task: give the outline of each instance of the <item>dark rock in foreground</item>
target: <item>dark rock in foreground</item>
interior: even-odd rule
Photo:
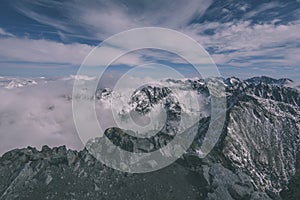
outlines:
[[[79,152],[68,150],[64,147],[50,149],[44,145],[42,152],[33,148],[29,148],[7,152],[0,160],[1,165],[0,170],[1,177],[0,181],[1,199],[112,199],[201,199],[267,199],[269,198],[265,193],[259,192],[254,188],[249,177],[241,171],[235,173],[219,164],[211,164],[203,163],[195,157],[183,158],[164,169],[154,172],[142,174],[130,174],[116,171],[106,167],[96,160],[85,150]]]

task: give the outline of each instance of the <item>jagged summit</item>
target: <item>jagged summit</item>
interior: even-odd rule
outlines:
[[[269,77],[265,76],[261,76],[259,77],[255,77],[248,79],[246,79],[246,82],[250,83],[259,84],[263,83],[268,84],[273,84],[282,85],[289,84],[293,82],[292,80],[287,78],[276,79]]]

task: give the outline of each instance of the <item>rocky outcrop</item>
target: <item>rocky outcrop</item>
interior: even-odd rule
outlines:
[[[240,171],[235,173],[220,164],[206,164],[183,158],[169,166],[161,170],[154,172],[142,174],[129,174],[113,170],[103,165],[95,159],[85,150],[79,152],[68,150],[64,146],[51,149],[45,145],[41,151],[30,147],[23,149],[14,150],[3,155],[0,160],[0,172],[1,176],[0,183],[1,199],[76,199],[179,199],[225,199],[262,199],[270,198],[264,193],[257,191],[254,187],[249,176]]]

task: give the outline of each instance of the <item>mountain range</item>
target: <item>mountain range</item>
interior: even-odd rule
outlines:
[[[300,94],[299,89],[293,81],[288,79],[275,79],[268,77],[256,77],[245,80],[233,77],[221,80],[225,87],[227,105],[225,125],[218,141],[211,152],[204,158],[200,158],[199,151],[210,122],[210,95],[206,79],[165,80],[167,86],[145,86],[134,92],[124,112],[145,115],[155,109],[156,105],[162,104],[167,114],[167,121],[159,133],[148,139],[140,139],[127,134],[127,130],[115,127],[107,128],[104,134],[116,145],[127,151],[136,152],[150,152],[162,147],[172,140],[180,128],[179,123],[182,113],[186,112],[185,106],[181,104],[168,86],[170,83],[179,85],[181,89],[194,91],[202,97],[203,111],[196,128],[197,134],[188,151],[175,162],[164,169],[153,172],[141,174],[134,174],[117,171],[106,166],[93,157],[87,149],[77,151],[68,149],[64,146],[51,148],[45,145],[41,150],[31,147],[9,151],[0,157],[0,199],[137,199],[241,199],[257,200],[276,199],[300,199],[300,194],[296,188],[300,183],[299,175],[300,165],[299,149],[300,135]],[[95,96],[98,101],[106,101],[113,97],[113,90],[106,88],[99,88]],[[101,137],[94,141],[101,143]]]

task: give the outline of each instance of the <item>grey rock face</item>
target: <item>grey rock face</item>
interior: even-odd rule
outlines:
[[[224,147],[222,150],[224,156],[230,160],[235,168],[242,169],[253,178],[256,187],[278,193],[287,184],[289,180],[296,172],[296,157],[299,150],[300,108],[299,110],[300,97],[299,93],[295,89],[284,86],[284,80],[269,79],[263,76],[259,82],[257,77],[255,80],[259,83],[238,82],[240,94],[232,96],[238,98],[234,106],[230,109],[226,133],[226,137],[223,142]]]

